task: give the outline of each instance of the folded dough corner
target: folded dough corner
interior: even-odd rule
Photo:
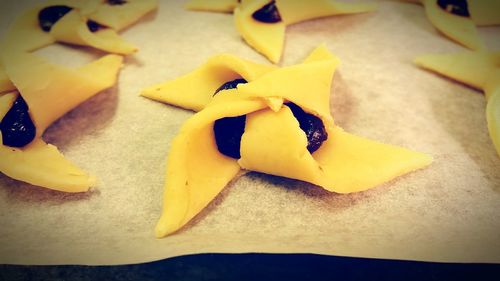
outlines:
[[[214,97],[213,92],[220,85],[222,76],[209,72],[200,71],[206,68],[207,64],[180,79],[164,83],[164,95],[168,96],[167,104],[183,105],[183,91],[176,89],[190,83],[183,80],[193,76],[197,82],[206,81],[206,85],[200,85],[198,95],[207,105],[186,122],[173,142],[169,153],[162,214],[156,228],[156,237],[163,237],[175,232],[187,223],[197,214],[243,169],[292,178],[312,183],[332,192],[343,193],[363,191],[430,164],[433,160],[430,156],[403,148],[380,143],[350,134],[335,125],[330,113],[329,104],[332,78],[339,61],[324,46],[320,46],[301,64],[282,68],[272,69],[245,84],[238,84],[236,89],[223,90]],[[221,118],[232,117],[246,115],[245,129],[241,139],[241,159],[230,158],[220,153],[215,140],[214,123]],[[288,104],[293,103],[322,121],[329,136],[319,149],[311,154],[307,148],[308,139]],[[228,79],[234,79],[234,71],[242,77],[229,63],[220,72],[231,73]]]

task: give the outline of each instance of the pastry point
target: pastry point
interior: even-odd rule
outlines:
[[[158,101],[196,111],[203,109],[212,99],[215,91],[224,83],[235,79],[242,78],[248,81],[252,81],[266,73],[275,69],[277,67],[267,65],[259,64],[244,60],[232,55],[224,54],[212,57],[206,63],[189,73],[173,80],[164,82],[144,89],[141,93],[142,96]]]
[[[357,3],[326,0],[298,1],[280,0],[276,0],[276,5],[280,13],[282,19],[285,24],[288,25],[313,19],[337,15],[360,13],[369,12],[375,10],[377,6],[375,3],[363,3],[361,2]]]
[[[255,20],[251,15],[269,2],[265,0],[259,0],[257,1],[249,2],[248,4],[237,7],[234,12],[234,18],[237,29],[243,38],[249,45],[269,59],[272,63],[278,63],[282,54],[285,37],[285,23],[281,22],[271,23],[265,23]]]

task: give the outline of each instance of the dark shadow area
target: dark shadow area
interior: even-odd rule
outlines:
[[[246,254],[205,254],[182,256],[144,264],[113,266],[16,266],[4,265],[0,266],[0,280],[120,280],[250,280],[313,280],[317,281],[326,280],[462,280],[497,280],[500,275],[500,265],[494,264],[475,264],[441,263],[359,258],[317,255],[313,254],[264,254],[248,253]]]
[[[68,193],[56,191],[21,182],[10,178],[0,173],[0,184],[7,194],[7,200],[15,202],[15,204],[24,203],[34,204],[53,205],[70,204],[74,201],[89,200],[94,196],[98,196],[101,192],[96,189],[81,193]]]
[[[454,138],[477,165],[486,177],[494,177],[497,181],[500,177],[498,170],[499,159],[493,144],[490,138],[486,121],[486,99],[484,102],[484,106],[471,104],[469,95],[476,95],[483,96],[482,92],[476,90],[472,93],[462,92],[456,93],[456,97],[450,98],[445,95],[430,95],[429,98],[436,120],[441,123],[442,127]],[[465,85],[446,78],[450,83],[451,89],[463,87]],[[429,75],[435,75],[437,79],[442,77],[429,72]],[[500,187],[495,190],[500,191]]]

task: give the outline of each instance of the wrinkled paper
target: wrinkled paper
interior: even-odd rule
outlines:
[[[66,194],[28,185],[0,174],[0,264],[79,264],[102,265],[146,262],[186,254],[213,252],[228,253],[249,252],[306,253],[413,260],[459,262],[500,262],[500,160],[488,136],[483,93],[418,68],[411,63],[420,54],[454,52],[466,49],[441,35],[426,18],[422,6],[394,1],[381,1],[378,10],[372,13],[324,18],[288,26],[282,65],[297,64],[322,42],[343,61],[335,75],[332,89],[331,110],[337,124],[351,133],[430,154],[436,160],[429,167],[406,175],[366,192],[344,195],[330,193],[308,183],[250,172],[235,180],[200,214],[177,234],[156,240],[153,231],[161,210],[166,160],[171,141],[181,126],[194,113],[139,97],[140,89],[188,73],[216,53],[229,53],[261,63],[270,63],[242,41],[236,30],[231,14],[186,11],[181,1],[160,1],[160,8],[120,34],[141,49],[137,54],[128,57],[115,87],[101,93],[69,113],[49,128],[43,138],[61,149],[67,158],[100,179],[96,189],[82,194]],[[73,67],[82,65],[105,54],[88,48],[54,45],[35,52],[54,62]],[[0,29],[3,33],[14,16],[37,1],[1,1]],[[485,27],[478,30],[489,48],[500,49],[500,27]]]

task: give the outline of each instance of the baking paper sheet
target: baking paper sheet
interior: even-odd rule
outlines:
[[[427,168],[404,176],[366,192],[344,195],[329,193],[318,187],[298,181],[254,173],[248,174],[232,182],[197,218],[176,234],[162,239],[155,239],[153,230],[161,209],[166,155],[173,137],[192,112],[155,102],[138,96],[142,88],[187,73],[215,54],[226,52],[262,63],[269,63],[242,41],[234,26],[232,14],[185,11],[181,1],[161,1],[159,9],[122,33],[123,37],[139,47],[141,51],[127,59],[116,87],[101,93],[62,118],[45,133],[44,139],[57,146],[76,164],[100,178],[99,184],[93,191],[82,194],[64,194],[24,184],[0,174],[0,264],[118,264],[146,262],[185,254],[213,252],[251,252],[308,253],[415,260],[458,262],[500,262],[500,160],[488,136],[485,114],[485,99],[481,92],[417,68],[411,62],[416,55],[466,50],[439,34],[427,20],[420,5],[381,0],[378,11],[360,15],[338,16],[301,23],[287,28],[283,65],[297,64],[322,42],[343,61],[333,81],[331,110],[338,125],[353,133],[373,139],[431,154],[436,161]],[[69,67],[81,65],[104,54],[90,49],[54,45],[36,53]],[[15,15],[36,1],[1,1],[0,6],[0,25],[2,33]],[[500,27],[479,28],[489,48],[500,49]]]

